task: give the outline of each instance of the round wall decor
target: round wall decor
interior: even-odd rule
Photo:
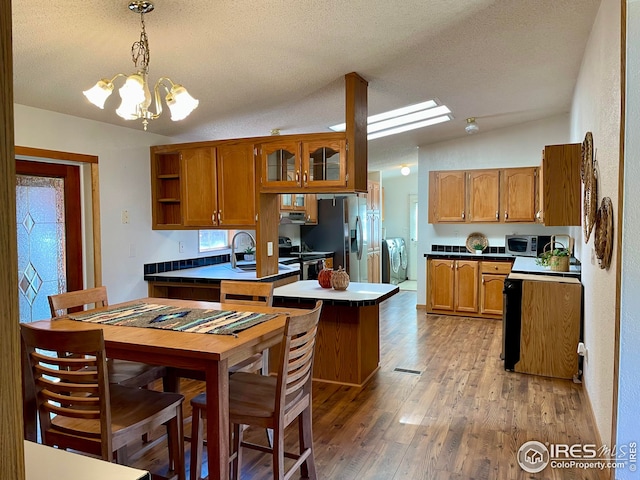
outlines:
[[[604,197],[597,212],[596,218],[594,240],[594,246],[596,255],[601,269],[607,269],[610,267],[613,245],[613,214],[612,203],[610,197]]]
[[[585,175],[587,170],[589,166],[593,165],[593,139],[592,132],[587,132],[584,140],[582,143],[582,147],[581,178],[584,183],[585,181]]]
[[[588,243],[596,218],[597,208],[597,182],[596,169],[594,165],[589,165],[585,171],[583,207],[583,222],[584,242]]]

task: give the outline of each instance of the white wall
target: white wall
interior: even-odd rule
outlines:
[[[637,287],[640,283],[640,253],[637,248],[640,231],[640,209],[635,201],[637,197],[637,178],[640,178],[640,137],[640,125],[640,0],[627,0],[626,104],[624,176],[624,211],[617,214],[623,216],[622,265],[620,328],[620,338],[617,431],[616,444],[621,445],[633,441],[637,442],[640,429],[639,407],[640,403],[640,385],[637,380],[640,369],[640,356],[637,349],[640,344],[640,299],[637,293]],[[616,473],[618,479],[631,479],[635,475],[625,470]]]
[[[481,232],[487,236],[490,246],[504,246],[504,235],[514,233],[548,234],[569,232],[567,228],[550,228],[532,224],[510,225],[478,224],[436,225],[428,223],[428,204],[429,170],[454,170],[530,166],[539,166],[541,162],[541,154],[545,145],[560,144],[569,142],[569,114],[518,125],[509,128],[480,133],[454,140],[420,147],[419,153],[418,192],[420,219],[418,231],[418,293],[417,304],[426,306],[426,263],[423,255],[431,250],[431,244],[465,245],[467,236],[474,232]]]
[[[597,16],[586,48],[574,94],[571,118],[571,141],[582,142],[587,131],[592,131],[598,167],[598,205],[604,196],[610,196],[613,206],[614,222],[618,217],[619,136],[620,132],[620,29],[621,2],[613,0],[603,0]],[[584,383],[591,403],[602,442],[612,445],[611,437],[613,390],[613,379],[616,290],[616,262],[617,252],[614,247],[611,267],[607,272],[591,262],[591,251],[593,247],[593,232],[588,244],[584,244],[580,229],[575,228],[574,233],[577,238],[577,255],[582,263],[582,280],[584,291],[584,342],[587,348],[584,366]],[[627,198],[631,200],[638,196],[634,193]]]
[[[398,175],[386,176],[383,172],[382,183],[384,190],[384,219],[382,226],[385,238],[400,237],[404,238],[408,250],[410,245],[410,214],[409,195],[417,195],[418,191],[418,176],[417,167],[413,165],[411,173],[407,176]],[[417,270],[418,259],[409,250],[408,261],[408,278],[415,279],[415,273]]]
[[[151,202],[149,145],[172,143],[170,138],[131,128],[125,128],[16,104],[15,109],[15,145],[99,156],[103,284],[107,286],[111,303],[147,296],[147,285],[143,278],[143,264],[155,262],[197,257],[198,245],[197,231],[152,231],[151,226]],[[130,224],[121,224],[121,212],[124,208],[130,213]],[[177,249],[179,240],[185,242],[185,252],[180,254]]]

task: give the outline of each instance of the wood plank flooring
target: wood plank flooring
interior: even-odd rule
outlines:
[[[607,471],[553,469],[549,466],[540,474],[528,474],[521,470],[516,460],[518,448],[528,440],[555,443],[599,443],[582,386],[571,382],[504,371],[499,355],[501,350],[501,321],[430,315],[416,309],[416,292],[403,291],[381,304],[381,369],[363,389],[314,382],[313,415],[315,455],[319,479],[352,480],[370,480],[563,479],[609,479]],[[244,449],[242,479],[271,479],[269,456]],[[134,466],[158,472],[166,462],[164,445],[159,445],[145,454]],[[186,396],[185,418],[191,416],[187,401],[204,387],[199,382],[183,381],[183,392]],[[297,451],[297,432],[294,424],[288,430],[286,444],[291,451]],[[264,430],[245,433],[252,441],[265,441]]]

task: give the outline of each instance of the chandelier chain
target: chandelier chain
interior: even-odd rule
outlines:
[[[143,74],[148,74],[148,70],[150,58],[150,54],[144,19],[144,13],[141,13],[141,27],[140,40],[132,44],[131,50],[133,63]]]

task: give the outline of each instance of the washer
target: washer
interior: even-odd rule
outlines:
[[[398,284],[406,280],[407,280],[408,256],[408,251],[406,247],[406,243],[404,238],[397,238],[396,243],[400,258],[400,265],[398,271]]]
[[[401,265],[401,261],[398,249],[397,238],[387,238],[386,242],[388,250],[389,272],[389,283],[396,285],[398,284],[398,271]]]

